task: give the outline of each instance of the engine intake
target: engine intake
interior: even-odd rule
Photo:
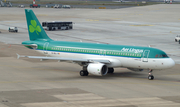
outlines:
[[[103,76],[107,74],[108,70],[108,68],[105,64],[101,63],[90,63],[87,68],[87,71],[91,74],[99,76]]]

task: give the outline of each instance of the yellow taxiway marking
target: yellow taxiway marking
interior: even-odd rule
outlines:
[[[121,18],[111,18],[114,19],[123,19]]]
[[[49,16],[46,14],[37,14],[37,16]]]
[[[170,33],[174,34],[178,34],[177,33],[173,33],[171,30]]]
[[[159,10],[159,8],[149,8],[149,10]]]
[[[132,15],[144,15],[142,14],[136,13],[134,14],[129,14]]]
[[[70,80],[59,80],[55,81],[47,80],[29,80],[23,81],[25,80],[20,81],[22,80],[16,81],[0,81],[0,84],[10,84],[25,83],[64,83],[62,84],[71,83],[93,83],[95,82],[97,84],[112,84],[116,85],[121,83],[124,84],[129,85],[133,84],[138,85],[149,85],[164,86],[179,86],[179,82],[177,81],[169,81],[157,80],[153,80],[153,82],[149,82],[151,81],[146,79],[148,78],[143,78],[127,77],[122,77],[120,78],[132,79],[132,81],[131,82],[127,82],[123,81],[125,82],[115,81],[95,81],[97,82],[93,81],[88,81],[76,80],[78,81]],[[148,82],[140,82],[142,83],[133,82],[133,79],[144,81],[148,80],[146,81]],[[91,77],[87,78],[88,79]],[[79,78],[81,78],[80,76]],[[158,82],[160,83],[157,83]],[[173,83],[175,84],[172,84]]]
[[[153,26],[155,25],[150,25],[146,24],[142,25],[141,24],[139,25],[129,25],[132,26]]]
[[[90,19],[86,19],[86,21],[98,21],[100,20]]]
[[[21,23],[23,21],[7,21],[9,22],[5,22],[8,23]]]

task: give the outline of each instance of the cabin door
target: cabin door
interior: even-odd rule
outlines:
[[[143,54],[142,61],[144,62],[148,62],[148,58],[150,50],[145,50]]]
[[[44,43],[43,48],[43,50],[44,54],[48,54],[47,48],[48,48],[49,43],[48,42]]]

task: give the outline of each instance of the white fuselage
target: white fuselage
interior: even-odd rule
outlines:
[[[112,63],[108,64],[105,64],[109,67],[124,67],[129,68],[146,69],[151,69],[155,70],[164,69],[170,68],[175,65],[175,62],[170,58],[140,58],[124,57],[114,56],[98,55],[86,54],[76,53],[62,52],[54,51],[50,51],[36,50],[39,52],[45,55],[53,57],[71,58],[86,59],[99,59],[108,60]]]

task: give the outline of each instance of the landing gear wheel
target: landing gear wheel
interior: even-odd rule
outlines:
[[[88,76],[89,73],[86,71],[85,72],[85,76]]]
[[[114,73],[114,68],[108,68],[108,73],[112,73],[110,74]]]
[[[81,70],[80,72],[80,76],[88,76],[89,73],[87,71]]]
[[[80,76],[85,76],[85,73],[82,69],[80,72]]]
[[[149,74],[148,78],[149,80],[153,80],[154,78],[153,74],[152,73],[153,70],[149,69]]]
[[[153,80],[154,78],[154,76],[153,75],[149,75],[148,78],[149,80]]]

